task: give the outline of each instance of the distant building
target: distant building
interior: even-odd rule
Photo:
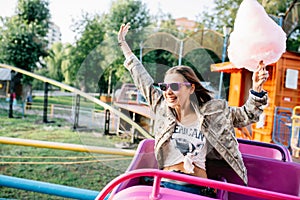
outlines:
[[[50,22],[49,25],[49,30],[47,34],[48,44],[48,49],[50,49],[53,43],[58,42],[62,41],[61,40],[61,32],[59,26],[58,26],[52,22]]]
[[[0,68],[0,95],[1,99],[3,97],[7,97],[7,95],[9,92],[9,86],[11,79],[11,70],[9,69],[4,68]]]
[[[179,18],[175,19],[175,24],[178,30],[183,31],[181,32],[190,31],[196,31],[197,29],[197,24],[198,26],[197,22],[196,22],[185,17],[181,17],[183,18]]]

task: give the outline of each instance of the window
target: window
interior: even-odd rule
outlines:
[[[297,70],[291,69],[287,69],[286,72],[285,87],[288,88],[293,89],[297,89],[298,83],[298,75],[299,71]]]

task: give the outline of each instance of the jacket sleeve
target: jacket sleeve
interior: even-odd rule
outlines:
[[[133,53],[130,57],[125,60],[124,65],[129,71],[136,87],[140,91],[147,101],[152,109],[153,111],[155,106],[156,104],[157,106],[157,101],[161,99],[162,97],[162,93],[159,89],[155,88],[153,79],[147,71],[142,64],[134,54]]]
[[[233,126],[239,128],[237,127],[241,127],[249,125],[249,124],[257,122],[259,120],[259,116],[263,113],[263,109],[267,104],[268,97],[267,93],[263,95],[265,96],[259,97],[249,92],[249,97],[245,104],[243,106],[239,107],[230,107],[230,113],[232,118]]]

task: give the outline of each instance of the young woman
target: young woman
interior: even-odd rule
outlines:
[[[125,37],[130,27],[130,24],[122,24],[118,34],[118,41],[121,48],[126,59],[124,63],[125,67],[129,70],[136,86],[142,93],[150,105],[156,115],[154,127],[155,141],[155,155],[160,169],[188,174],[204,178],[207,178],[205,163],[207,157],[213,156],[222,158],[226,161],[243,181],[247,185],[247,172],[242,159],[235,136],[234,127],[242,127],[258,121],[259,115],[263,112],[262,107],[267,104],[267,96],[266,92],[262,90],[262,86],[268,77],[268,72],[265,70],[262,61],[259,65],[259,70],[253,73],[253,88],[249,92],[249,97],[246,103],[241,107],[232,107],[228,106],[225,100],[213,99],[209,91],[203,87],[192,69],[187,66],[176,66],[171,68],[166,72],[163,83],[159,83],[160,90],[153,86],[154,82],[152,78],[132,52],[130,48],[126,42]],[[212,196],[209,188],[195,187],[186,184],[163,181],[163,186],[199,194]]]

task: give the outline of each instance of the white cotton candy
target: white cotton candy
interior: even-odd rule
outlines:
[[[183,160],[184,164],[184,168],[187,173],[194,173],[194,167],[192,158],[192,154],[191,153],[187,153],[186,157],[185,155],[184,158],[184,162]]]
[[[251,71],[255,71],[257,68],[260,61],[263,61],[265,65],[271,64],[277,62],[286,49],[286,35],[282,28],[273,20],[269,17],[262,6],[255,0],[243,0],[238,10],[234,25],[234,29],[230,36],[229,40],[228,55],[230,62],[234,64],[236,67],[240,68],[244,67]]]

